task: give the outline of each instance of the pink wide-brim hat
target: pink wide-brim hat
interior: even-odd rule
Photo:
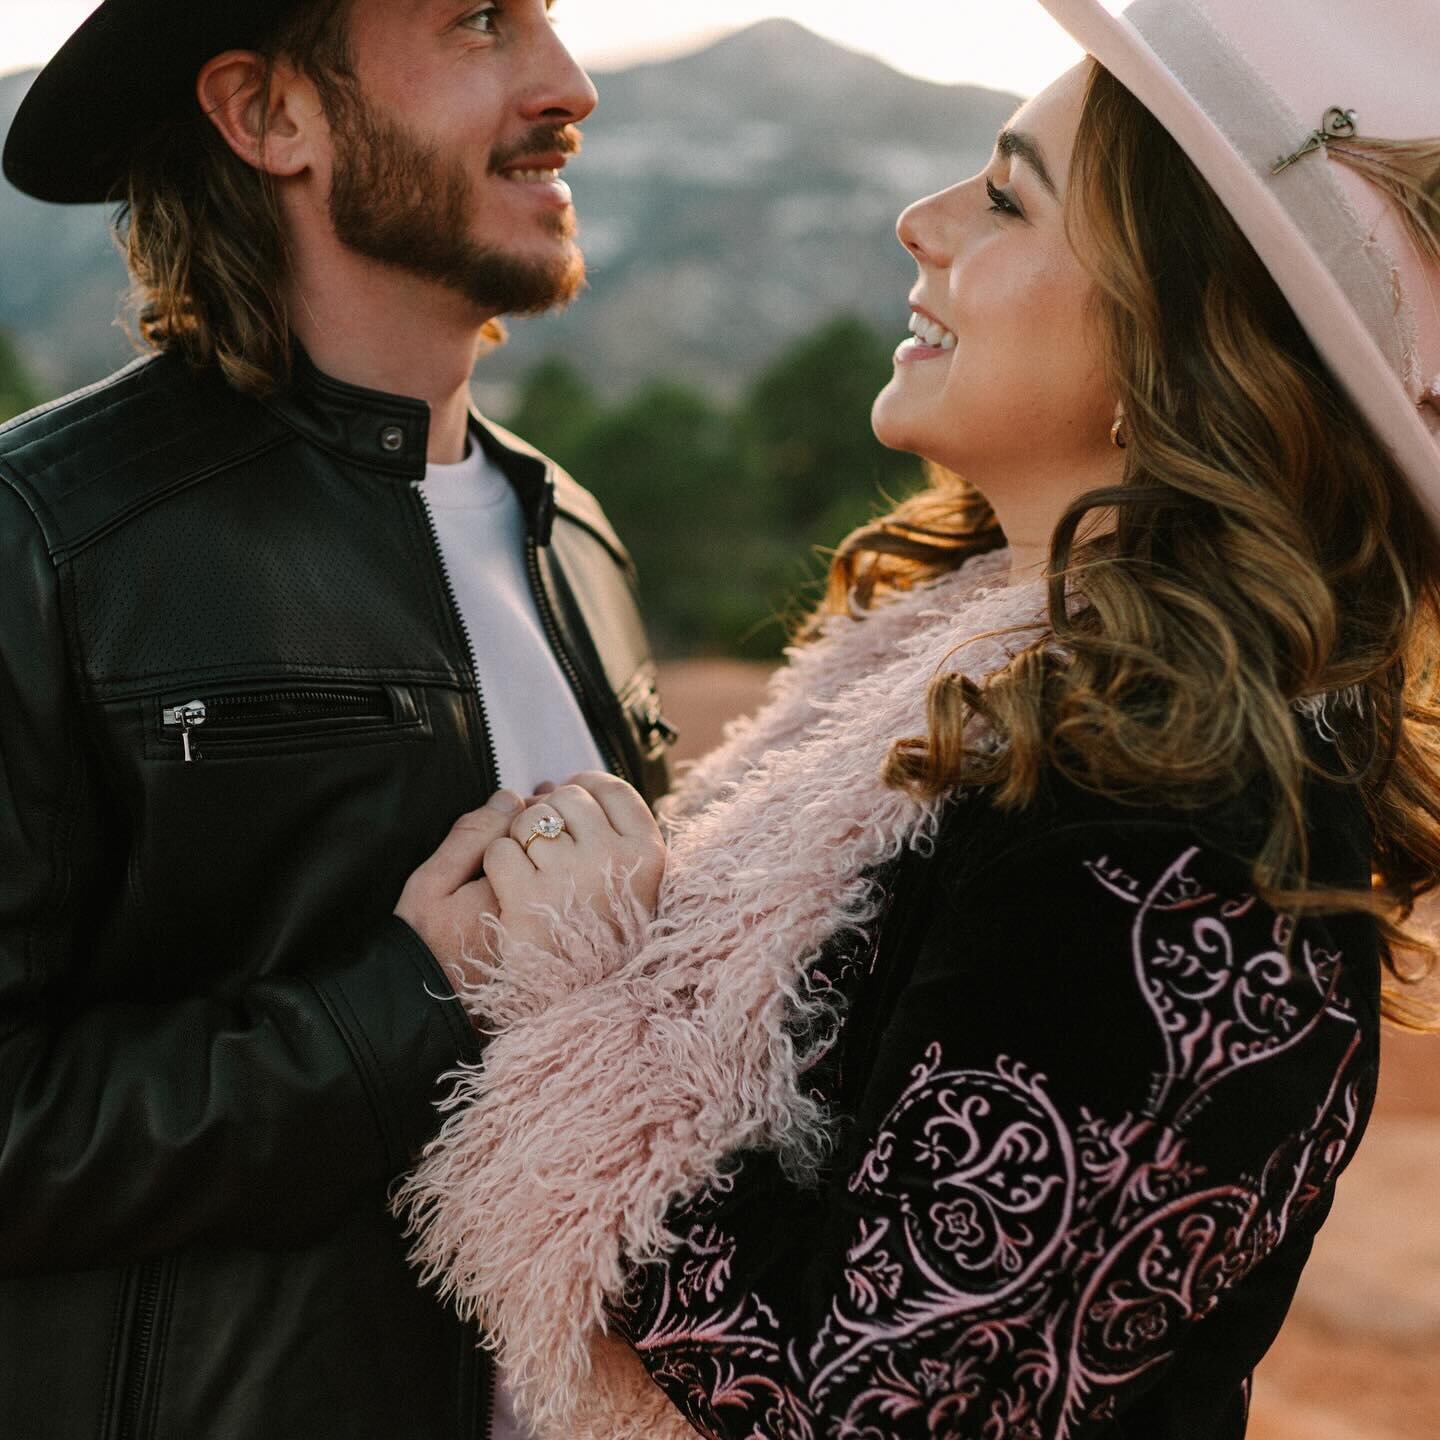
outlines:
[[[1354,114],[1354,133],[1363,138],[1418,140],[1440,137],[1440,0],[1136,0],[1121,12],[1118,0],[1040,0],[1069,33],[1161,122],[1209,182],[1276,280],[1322,357],[1399,462],[1436,529],[1440,531],[1440,268],[1423,254],[1394,204],[1382,190],[1329,155],[1329,143],[1344,144],[1342,133],[1316,144],[1313,138],[1346,112]],[[1312,145],[1283,170],[1277,166]]]

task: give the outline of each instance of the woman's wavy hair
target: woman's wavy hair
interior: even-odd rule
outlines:
[[[293,354],[291,322],[283,296],[291,259],[273,178],[238,158],[195,102],[188,112],[155,132],[134,157],[112,229],[129,266],[131,331],[141,348],[180,354],[198,368],[217,364],[234,387],[249,394],[264,394],[289,382]],[[277,63],[283,57],[316,85],[327,120],[336,128],[348,123],[362,103],[349,45],[349,0],[300,0],[263,47],[267,91]],[[503,329],[493,321],[485,335],[494,344],[503,340]]]
[[[1257,891],[1291,913],[1358,909],[1378,917],[1388,969],[1386,1015],[1408,1029],[1440,1028],[1434,1013],[1405,988],[1434,966],[1434,943],[1406,929],[1417,899],[1440,884],[1440,726],[1435,667],[1440,655],[1440,548],[1397,466],[1324,365],[1262,262],[1198,171],[1164,129],[1108,72],[1096,66],[1088,89],[1072,164],[1068,225],[1092,275],[1112,386],[1122,401],[1129,435],[1123,484],[1085,495],[1069,507],[1053,536],[1048,569],[1051,638],[1030,646],[982,686],[960,675],[937,678],[928,698],[928,735],[899,741],[890,756],[888,782],[930,796],[964,785],[988,786],[1002,807],[1028,805],[1050,772],[1126,803],[1157,802],[1197,807],[1257,786],[1274,798],[1271,825],[1253,860]],[[988,502],[960,477],[934,471],[931,487],[849,538],[836,554],[821,615],[866,606],[1006,543]],[[1313,769],[1294,715],[1295,703],[1322,698],[1347,779],[1360,788],[1373,830],[1373,890],[1363,894],[1310,888],[1303,791]],[[1440,260],[1440,141],[1400,145],[1354,140],[1334,156],[1383,184],[1403,207],[1417,241]],[[966,728],[978,716],[1009,742],[999,748],[967,745]],[[1079,590],[1087,604],[1067,608],[1065,595]]]

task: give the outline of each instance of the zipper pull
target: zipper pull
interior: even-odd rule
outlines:
[[[652,742],[647,758],[658,759],[665,749],[675,744],[680,737],[678,732],[664,717],[659,693],[652,686],[647,693],[639,708],[644,731]]]
[[[164,709],[162,714],[163,726],[180,729],[185,764],[202,759],[198,747],[192,748],[191,731],[205,723],[208,713],[206,704],[202,701],[192,700],[176,707]]]

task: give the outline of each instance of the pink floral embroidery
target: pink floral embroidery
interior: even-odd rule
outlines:
[[[728,1280],[735,1251],[735,1242],[712,1226],[693,1228],[687,1238],[686,1252],[677,1286],[680,1302],[688,1305],[699,1299],[712,1304],[723,1290]]]
[[[863,1219],[860,1226],[861,1240],[848,1252],[845,1276],[852,1306],[861,1313],[872,1314],[879,1309],[882,1301],[893,1301],[899,1294],[904,1276],[903,1268],[880,1242],[889,1228],[882,1223],[871,1227]]]
[[[1086,867],[1104,889],[1135,911],[1131,932],[1134,975],[1159,1031],[1163,1060],[1144,1108],[1109,1118],[1086,1108],[1063,1115],[1044,1076],[1003,1055],[986,1067],[947,1065],[942,1043],[931,1044],[853,1168],[845,1188],[859,1216],[825,1310],[802,1342],[789,1318],[794,1296],[777,1291],[773,1305],[735,1279],[741,1237],[728,1231],[723,1202],[745,1181],[732,1171],[691,1209],[701,1216],[630,1319],[630,1338],[658,1381],[703,1433],[728,1440],[897,1440],[1065,1440],[1112,1413],[1125,1389],[1170,1360],[1180,1334],[1281,1245],[1351,1154],[1360,1117],[1359,1026],[1338,993],[1340,958],[1266,915],[1252,896],[1224,896],[1205,883],[1192,848],[1145,886],[1105,857]],[[1213,1180],[1191,1155],[1187,1124],[1226,1081],[1293,1048],[1327,1022],[1341,1028],[1336,1071],[1308,1126],[1273,1152],[1260,1174]]]

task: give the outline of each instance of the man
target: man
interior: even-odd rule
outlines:
[[[666,739],[625,555],[593,500],[539,455],[472,413],[466,383],[501,314],[542,311],[573,298],[584,276],[563,169],[596,95],[553,31],[544,0],[106,0],[36,81],[6,141],[5,172],[21,189],[54,202],[116,200],[151,357],[0,432],[0,1432],[9,1440],[455,1440],[492,1434],[498,1397],[478,1336],[417,1285],[386,1192],[437,1129],[443,1075],[483,1052],[454,990],[468,974],[480,854],[498,831],[492,799],[585,769],[609,768],[653,797],[664,788]]]

